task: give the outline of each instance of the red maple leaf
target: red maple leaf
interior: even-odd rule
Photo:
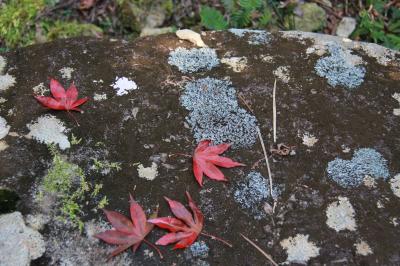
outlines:
[[[193,215],[179,202],[170,199],[165,197],[169,205],[172,212],[176,218],[172,217],[162,217],[148,220],[148,222],[156,225],[161,228],[169,230],[172,233],[169,233],[160,238],[156,243],[158,245],[167,245],[172,243],[176,243],[173,249],[182,249],[188,247],[193,244],[200,234],[216,239],[231,247],[232,245],[223,240],[211,235],[202,232],[204,221],[204,217],[201,211],[196,205],[187,191],[186,194]]]
[[[54,98],[50,97],[42,96],[34,96],[42,105],[48,108],[55,110],[64,110],[68,111],[72,110],[81,112],[81,110],[77,107],[85,103],[88,99],[87,97],[78,99],[78,91],[73,82],[69,88],[65,91],[64,87],[55,79],[51,79],[50,84],[51,95],[52,94]]]
[[[132,246],[133,253],[137,250],[143,241],[157,250],[161,258],[164,258],[158,248],[148,241],[145,238],[155,226],[148,222],[145,213],[139,204],[130,196],[130,208],[131,220],[119,213],[114,211],[103,210],[107,217],[108,221],[112,224],[113,228],[104,232],[95,235],[93,236],[111,244],[120,245],[110,254],[110,258],[117,255]],[[150,217],[157,217],[157,212]]]
[[[221,170],[218,169],[217,166],[226,168],[230,168],[240,166],[244,166],[244,164],[236,162],[226,157],[218,156],[227,150],[232,144],[222,144],[210,146],[211,140],[202,140],[195,149],[193,157],[193,169],[195,177],[198,183],[202,186],[203,178],[203,173],[207,176],[212,179],[220,181],[226,181],[225,177]]]

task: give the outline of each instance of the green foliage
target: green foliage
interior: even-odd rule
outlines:
[[[202,6],[201,9],[200,14],[201,20],[201,24],[205,27],[212,30],[221,30],[226,29],[228,28],[228,24],[224,17],[220,11],[214,8],[206,6]]]
[[[73,22],[56,21],[49,23],[42,23],[43,27],[47,33],[46,36],[49,41],[61,38],[65,38],[81,36],[101,36],[103,32],[102,29],[92,24]]]
[[[59,201],[59,207],[60,214],[58,218],[64,222],[69,221],[72,225],[78,227],[81,231],[84,225],[80,217],[82,213],[82,204],[88,197],[95,198],[102,187],[102,185],[96,184],[93,189],[86,180],[83,169],[76,165],[68,162],[64,160],[55,145],[49,145],[49,150],[53,157],[52,167],[48,171],[42,182],[42,187],[39,195],[39,199],[43,200],[44,194],[50,194],[56,196]],[[108,202],[103,198],[99,204],[104,205]]]
[[[372,42],[378,43],[390,48],[400,50],[400,10],[394,7],[395,6],[385,7],[388,1],[376,0],[367,1],[368,5],[372,5],[373,9],[363,10],[359,13],[359,20],[357,28],[352,35],[352,37]]]
[[[117,171],[119,171],[123,168],[121,168],[121,163],[117,162],[100,161],[94,158],[93,157],[94,164],[93,166],[94,170],[99,171],[105,170],[109,170],[113,169]]]
[[[266,1],[258,0],[222,0],[225,11],[225,16],[218,10],[211,7],[203,6],[200,13],[201,20],[201,24],[208,29],[218,30],[219,29],[225,29],[229,27],[241,28],[248,27],[266,27],[272,20],[273,13],[272,13],[270,8]]]
[[[73,145],[77,145],[81,143],[82,139],[83,138],[78,138],[72,133],[70,142],[72,146]]]
[[[34,28],[35,24],[35,20],[40,11],[44,8],[45,4],[43,0],[11,0],[4,4],[0,4],[0,40],[5,43],[6,47],[10,47],[25,46],[34,43],[35,39],[35,33]]]

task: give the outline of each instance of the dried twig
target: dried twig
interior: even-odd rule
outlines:
[[[257,131],[260,141],[263,151],[265,158],[265,159],[267,166],[269,181],[270,193],[271,197],[275,202],[275,200],[272,193],[273,186],[272,185],[272,175],[270,167],[267,153],[264,142],[262,138],[262,136],[259,127],[257,127]]]
[[[276,132],[276,125],[277,121],[276,112],[276,78],[274,82],[273,95],[273,139],[275,144],[276,142],[277,137]]]
[[[242,234],[240,234],[242,237],[254,247],[268,259],[272,265],[277,266],[279,265],[274,261],[272,257],[263,250],[256,244],[248,238]]]

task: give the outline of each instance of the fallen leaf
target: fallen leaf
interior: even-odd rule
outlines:
[[[97,0],[80,0],[80,2],[79,9],[82,10],[86,10],[91,8],[95,5],[96,1]]]
[[[147,222],[154,224],[159,227],[168,230],[172,233],[169,233],[160,238],[156,243],[158,245],[167,245],[172,243],[176,243],[173,249],[182,249],[188,247],[193,244],[201,232],[203,227],[204,219],[203,215],[197,206],[196,206],[188,192],[185,193],[188,199],[189,205],[193,213],[193,215],[179,202],[170,199],[165,197],[169,205],[172,212],[176,218],[172,217],[163,217],[159,218],[151,219]]]
[[[98,238],[109,244],[119,245],[110,255],[109,257],[115,256],[132,246],[133,253],[137,250],[143,241],[155,248],[162,258],[160,251],[152,244],[145,239],[145,238],[155,226],[148,222],[145,214],[142,208],[131,196],[130,199],[130,210],[131,220],[119,213],[114,211],[103,210],[109,222],[112,224],[113,228],[104,232],[94,235],[94,237]],[[151,216],[154,218],[157,216],[157,212]]]
[[[227,150],[232,144],[222,144],[210,146],[211,140],[202,140],[195,149],[193,157],[193,169],[195,177],[198,183],[202,186],[203,178],[203,173],[211,179],[222,181],[226,181],[224,174],[217,167],[217,166],[226,168],[230,168],[240,166],[244,166],[244,164],[236,162],[226,157],[218,156]]]
[[[64,110],[68,111],[72,110],[81,112],[81,110],[77,107],[85,103],[88,99],[87,97],[78,99],[78,91],[76,87],[73,82],[70,86],[66,91],[60,83],[56,79],[51,79],[50,83],[50,87],[51,93],[53,97],[39,96],[34,96],[42,105],[48,108],[55,110]]]

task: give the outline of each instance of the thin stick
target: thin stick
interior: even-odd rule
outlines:
[[[201,235],[203,235],[211,238],[211,239],[219,241],[228,246],[232,248],[233,246],[233,245],[226,241],[222,239],[212,235],[202,232],[201,231]]]
[[[242,237],[254,247],[261,253],[270,261],[272,265],[277,266],[279,265],[274,261],[272,257],[264,251],[256,244],[248,238],[242,234],[240,234]]]
[[[74,120],[78,127],[80,127],[80,125],[76,119],[73,115],[72,113],[67,110],[67,114]]]
[[[153,244],[145,239],[143,239],[143,241],[157,251],[160,257],[160,259],[163,259],[163,256],[160,250]]]
[[[274,82],[273,93],[273,136],[274,142],[275,144],[277,139],[276,130],[276,125],[277,121],[276,112],[276,78]]]
[[[270,194],[272,199],[274,199],[273,195],[272,194],[272,187],[273,189],[272,182],[272,176],[270,167],[268,157],[265,146],[259,127],[257,127],[257,131],[260,141],[263,151],[265,158],[265,159],[267,166],[269,180]]]

